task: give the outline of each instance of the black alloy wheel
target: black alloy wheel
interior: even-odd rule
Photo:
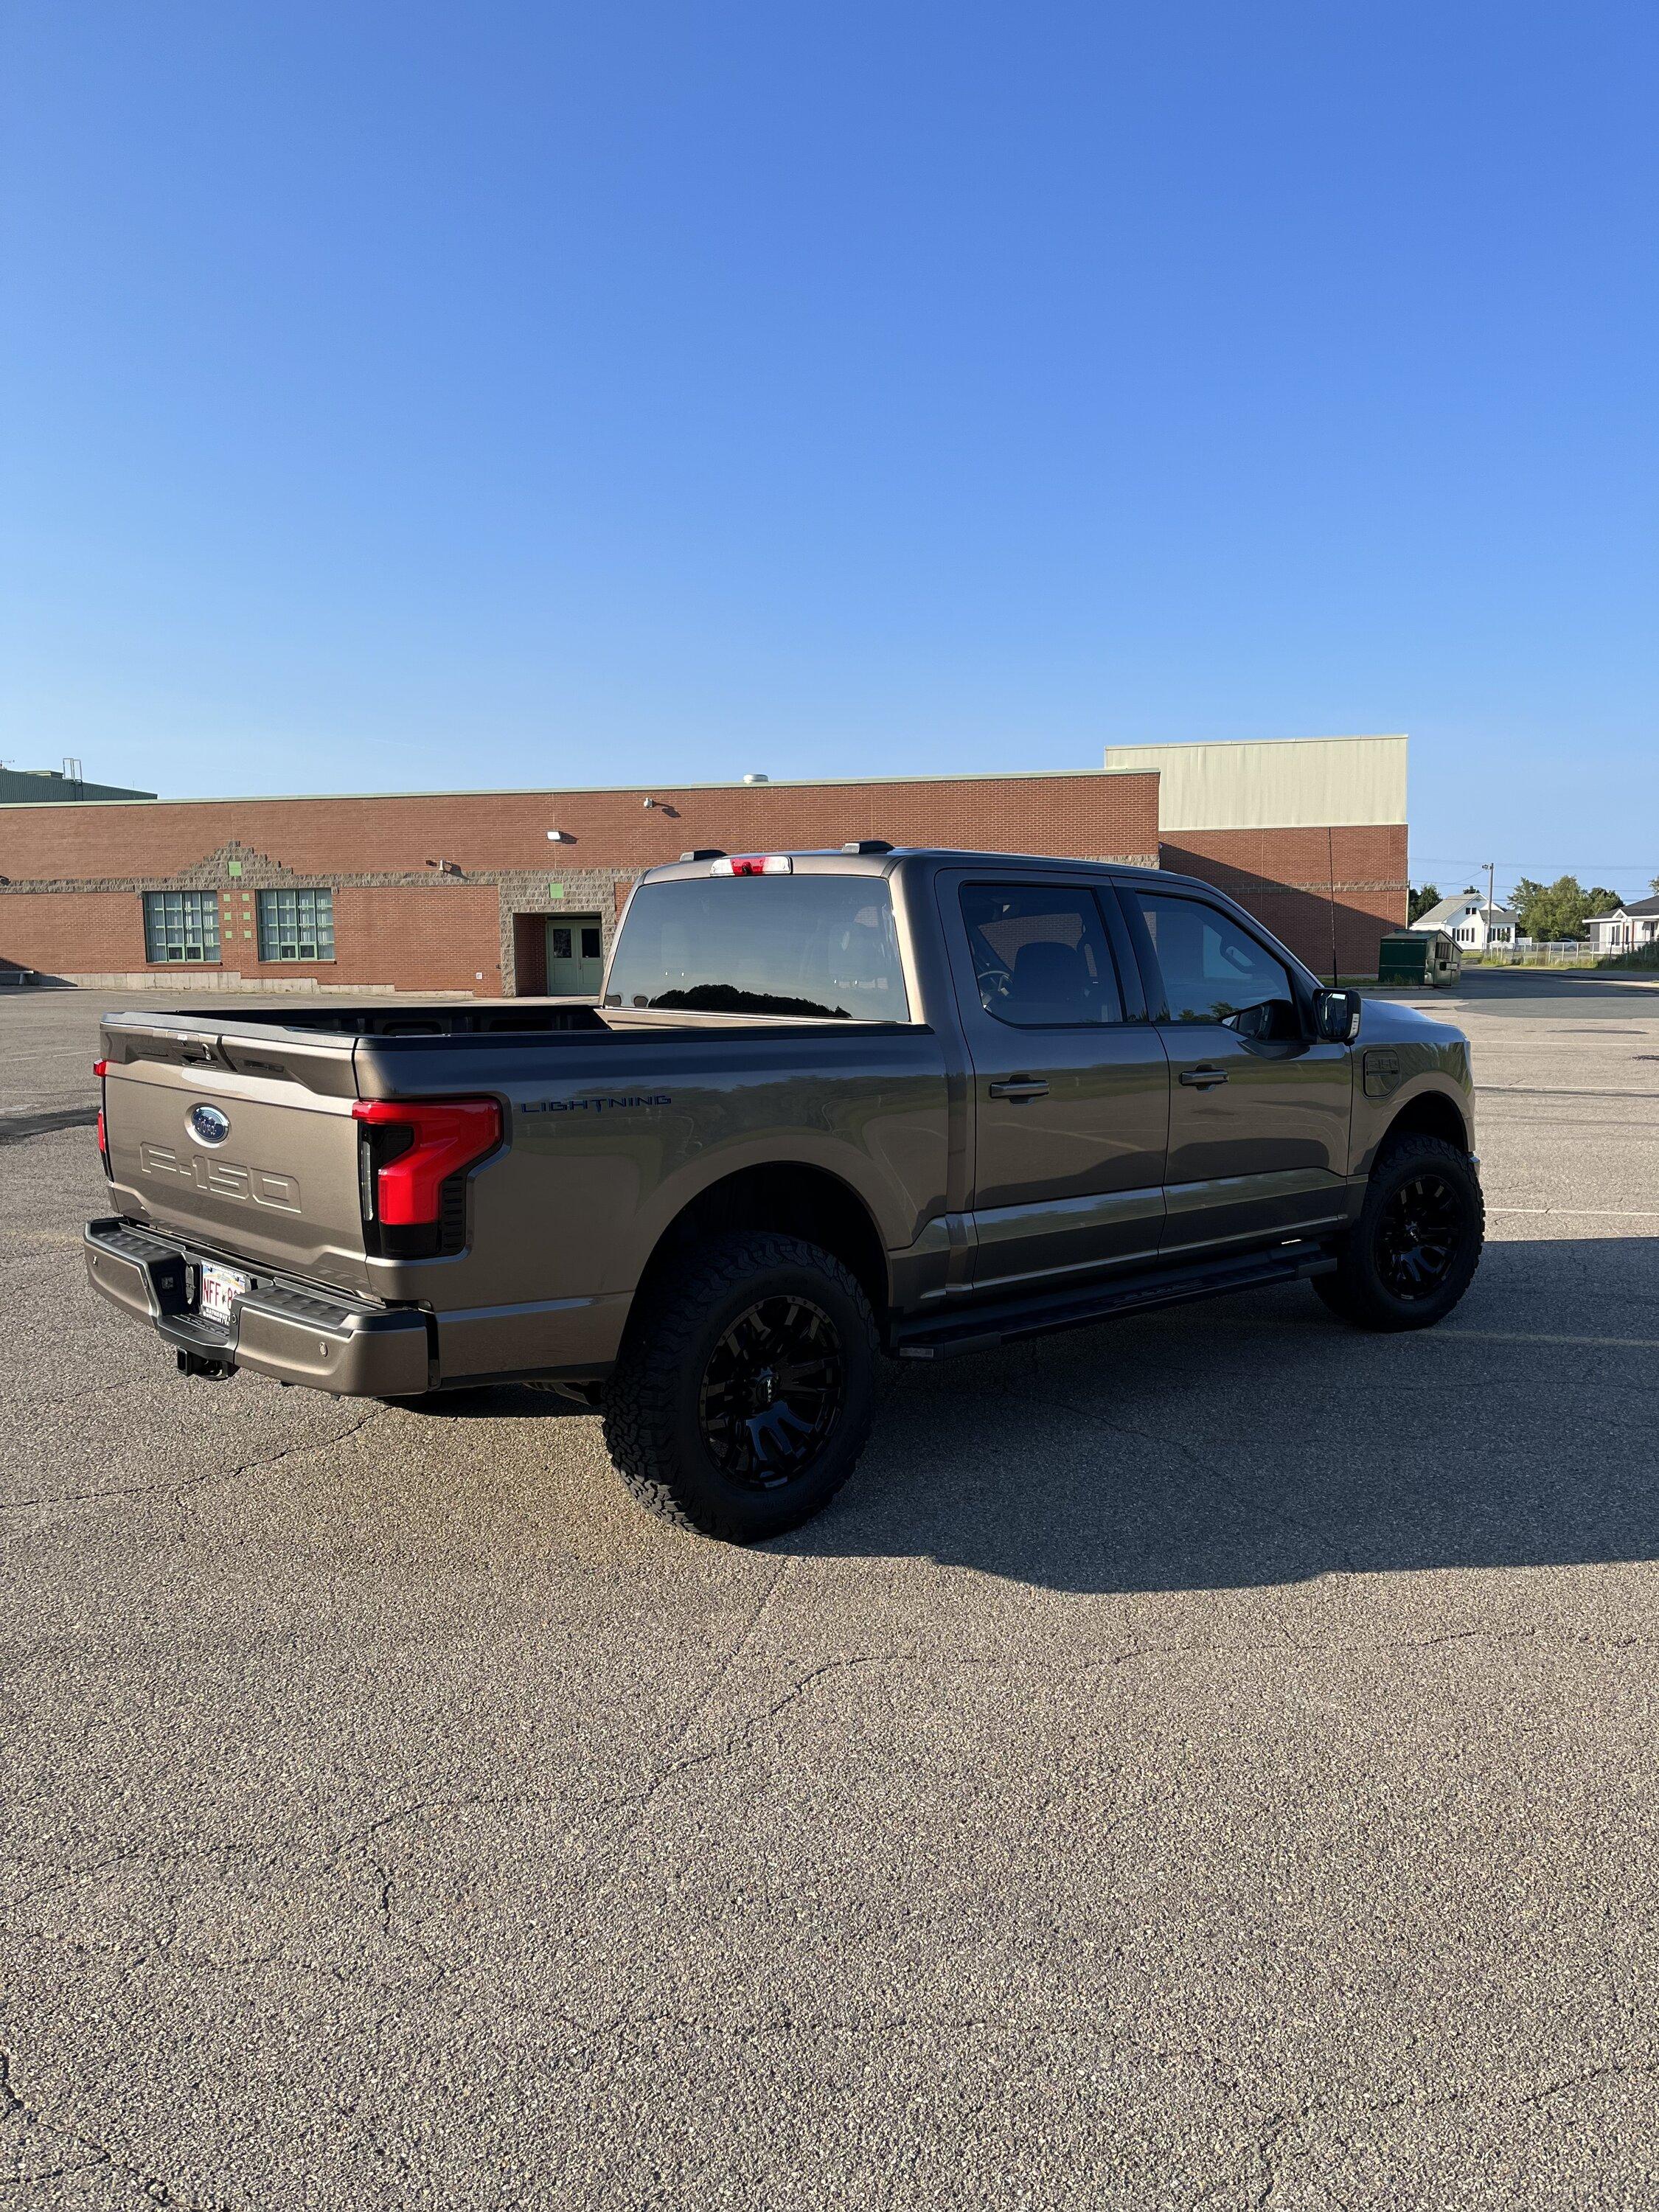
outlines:
[[[840,1261],[811,1242],[777,1231],[723,1231],[672,1257],[638,1297],[604,1395],[605,1438],[618,1473],[640,1503],[659,1517],[726,1540],[747,1544],[778,1536],[821,1511],[850,1477],[870,1433],[879,1341],[875,1318],[862,1285]]]
[[[1377,1271],[1384,1286],[1395,1297],[1407,1304],[1436,1297],[1456,1260],[1466,1206],[1443,1174],[1430,1167],[1405,1181],[1389,1195],[1378,1220],[1376,1242]]]
[[[839,1334],[825,1309],[804,1296],[784,1293],[759,1299],[738,1315],[716,1341],[704,1369],[698,1397],[698,1426],[708,1456],[728,1480],[760,1490],[779,1489],[804,1474],[819,1455],[840,1418],[846,1397],[846,1363]]]
[[[1369,1330],[1412,1330],[1435,1325],[1455,1307],[1473,1281],[1482,1253],[1485,1212],[1476,1163],[1466,1150],[1445,1139],[1412,1133],[1390,1139],[1379,1148],[1358,1221],[1336,1245],[1336,1270],[1315,1277],[1312,1286],[1327,1307],[1352,1325]]]

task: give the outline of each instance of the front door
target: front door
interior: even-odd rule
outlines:
[[[940,876],[939,896],[972,1066],[974,1287],[1006,1289],[1154,1255],[1159,1244],[1169,1097],[1167,1058],[1158,1032],[1146,1018],[1140,984],[1120,916],[1102,908],[1092,884],[1054,877],[962,872]]]
[[[598,996],[603,976],[603,942],[600,920],[597,915],[576,915],[550,919],[546,924],[546,988],[549,995]]]
[[[1315,1039],[1285,963],[1234,916],[1196,894],[1123,886],[1123,908],[1139,948],[1147,989],[1171,1066],[1170,1114],[1164,1249],[1166,1254],[1218,1243],[1242,1243],[1327,1226],[1345,1219],[1352,1081],[1349,1048]]]

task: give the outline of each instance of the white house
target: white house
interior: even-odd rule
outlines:
[[[1512,912],[1498,906],[1490,906],[1479,892],[1467,892],[1441,901],[1409,927],[1415,931],[1427,933],[1443,930],[1465,951],[1510,950],[1516,942],[1516,919]]]
[[[1640,901],[1623,902],[1610,914],[1590,918],[1588,924],[1590,950],[1598,956],[1614,954],[1659,941],[1659,896]]]

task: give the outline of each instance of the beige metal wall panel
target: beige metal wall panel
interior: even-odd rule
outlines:
[[[1407,820],[1407,738],[1402,734],[1384,736],[1115,746],[1105,749],[1104,767],[1114,771],[1156,770],[1160,775],[1159,829],[1166,836],[1189,830],[1403,824]]]

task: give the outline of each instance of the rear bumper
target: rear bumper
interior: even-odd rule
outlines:
[[[238,1299],[228,1328],[204,1320],[193,1310],[191,1273],[200,1260],[179,1244],[112,1218],[87,1223],[84,1237],[88,1278],[94,1288],[119,1308],[152,1326],[181,1356],[181,1364],[213,1372],[245,1367],[282,1381],[346,1396],[415,1396],[427,1391],[432,1378],[428,1318],[418,1310],[358,1305],[337,1295],[260,1280]]]

